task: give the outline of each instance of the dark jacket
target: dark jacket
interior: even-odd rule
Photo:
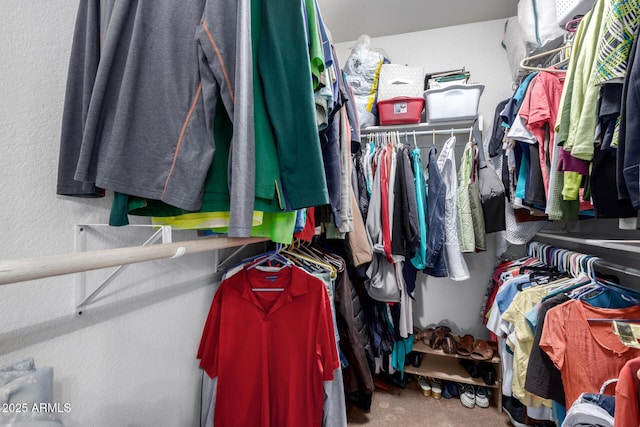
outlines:
[[[624,82],[622,115],[620,130],[619,155],[623,156],[618,164],[618,173],[622,172],[622,179],[623,183],[618,180],[618,191],[622,197],[627,195],[635,208],[640,209],[640,94],[640,61],[638,61],[638,52],[640,45],[637,38],[630,52],[628,72]],[[627,194],[624,191],[626,185]]]
[[[427,251],[425,273],[435,277],[446,277],[448,273],[445,262],[444,251],[445,231],[445,207],[446,185],[438,169],[436,155],[436,148],[432,147],[429,152],[428,171],[428,194],[427,198],[428,226]]]
[[[396,175],[394,185],[395,198],[394,199],[394,216],[392,236],[392,254],[397,255],[401,255],[408,259],[412,257],[419,248],[419,235],[417,207],[415,192],[414,177],[412,169],[409,148],[405,146],[398,150],[397,155],[397,162]]]
[[[334,298],[334,302],[336,309],[336,318],[340,340],[340,348],[350,364],[343,369],[343,379],[346,394],[359,391],[371,394],[374,390],[374,383],[367,356],[367,352],[371,353],[371,345],[364,314],[357,294],[346,271],[342,271],[336,279],[336,288]]]

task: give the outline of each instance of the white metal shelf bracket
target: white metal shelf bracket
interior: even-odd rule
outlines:
[[[215,262],[214,266],[215,266],[214,272],[218,272],[221,267],[223,266],[231,259],[236,255],[246,248],[248,245],[245,244],[237,248],[234,252],[227,256],[224,260],[220,262],[219,260],[218,251],[215,252]]]
[[[100,293],[114,281],[130,264],[118,266],[90,295],[86,296],[86,272],[84,271],[75,274],[75,315],[80,316],[86,311],[86,307],[94,301]],[[139,225],[129,225],[126,227],[150,227],[158,229],[140,246],[149,246],[161,239],[163,244],[167,244],[172,243],[172,230],[171,226],[161,225],[162,226],[141,224]],[[87,251],[86,232],[87,228],[109,227],[109,224],[80,224],[75,226],[75,252],[83,252]],[[185,253],[178,248],[175,255],[171,258],[176,258],[181,256]],[[217,251],[215,251],[216,255],[216,269],[217,267]]]

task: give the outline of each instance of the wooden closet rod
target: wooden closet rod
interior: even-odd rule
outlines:
[[[185,254],[198,253],[268,241],[266,238],[245,238],[207,237],[194,240],[164,244],[118,248],[65,254],[0,261],[0,285],[26,281],[105,268],[148,261],[179,257]]]

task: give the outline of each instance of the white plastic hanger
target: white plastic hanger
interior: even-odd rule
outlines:
[[[567,71],[561,69],[553,68],[551,67],[563,65],[568,61],[568,57],[555,64],[550,67],[544,68],[538,67],[534,67],[527,65],[528,61],[535,59],[538,59],[546,57],[554,53],[560,52],[564,50],[569,50],[572,44],[568,43],[560,47],[553,49],[534,55],[525,58],[521,60],[520,64],[520,68],[527,70],[536,71],[543,71],[557,73],[564,73]]]

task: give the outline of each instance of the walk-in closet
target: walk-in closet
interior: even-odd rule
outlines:
[[[3,0],[0,36],[0,167],[2,179],[0,201],[0,427],[268,427],[435,426],[640,427],[640,189],[639,95],[640,3],[617,0],[451,0],[446,2],[367,0],[65,0]]]

